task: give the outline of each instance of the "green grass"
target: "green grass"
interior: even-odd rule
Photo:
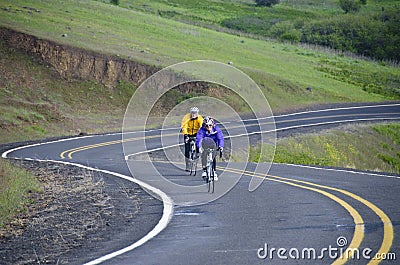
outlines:
[[[400,124],[395,123],[393,124],[386,124],[361,126],[347,125],[340,129],[335,129],[320,133],[302,135],[285,138],[278,140],[274,160],[277,163],[303,164],[310,165],[341,167],[394,173],[400,174]],[[257,148],[252,148],[250,160],[256,162],[259,158]],[[263,146],[264,150],[269,150],[270,146]],[[261,157],[261,161],[266,160]]]
[[[120,81],[113,90],[109,88],[91,81],[73,80],[67,80],[61,77],[51,69],[34,61],[30,56],[6,47],[0,42],[0,99],[0,143],[40,139],[51,136],[73,135],[80,132],[91,133],[121,130],[121,121],[127,104],[135,89],[133,85],[124,81]]]
[[[26,171],[17,167],[4,159],[0,159],[0,228],[9,220],[14,216],[16,212],[23,211],[26,204],[31,202],[28,195],[31,192],[38,192],[41,190],[40,185],[33,175]]]
[[[229,1],[207,0],[202,1],[180,0],[163,1],[161,0],[150,1],[140,0],[128,0],[121,2],[120,6],[126,8],[152,14],[156,14],[168,18],[189,23],[207,25],[221,25],[224,21],[237,19],[238,21],[248,19],[258,20],[262,20],[271,25],[279,21],[295,19],[302,17],[306,18],[321,17],[325,14],[330,14],[342,13],[335,0],[322,1],[284,1],[279,5],[274,6],[274,8],[262,7],[257,7],[254,1]],[[99,2],[107,3],[107,0],[99,0]],[[251,31],[248,25],[244,30]]]
[[[400,68],[393,66],[351,57],[332,51],[279,43],[260,38],[272,25],[280,21],[302,22],[343,13],[334,0],[286,0],[272,9],[256,8],[251,0],[236,0],[228,1],[216,0],[192,1],[188,0],[150,1],[121,0],[121,6],[110,5],[109,1],[71,0],[2,0],[0,4],[0,26],[17,30],[59,43],[160,67],[183,61],[205,59],[223,62],[230,62],[254,79],[264,92],[274,112],[291,110],[308,105],[336,102],[366,102],[399,99]],[[136,87],[121,80],[113,89],[90,81],[63,79],[51,69],[27,55],[6,47],[0,41],[0,138],[2,143],[73,134],[81,131],[89,133],[119,130],[126,106]],[[399,127],[394,125],[369,128],[358,128],[354,134],[335,131],[325,135],[315,135],[285,139],[278,142],[275,162],[339,166],[399,173]],[[33,177],[27,173],[0,159],[0,226],[27,202],[26,192],[40,189]],[[374,9],[397,7],[396,1],[369,1],[367,8],[361,11],[367,13]],[[244,26],[245,34],[223,27],[231,22],[240,29]],[[242,103],[229,94],[223,94],[234,106]],[[251,160],[260,160],[255,148],[251,153]],[[180,100],[185,100],[186,96],[178,93],[170,93]],[[267,154],[271,154],[271,146],[262,146]]]
[[[120,3],[121,7],[180,21],[190,24],[199,25],[221,30],[230,30],[228,28],[239,30],[238,34],[245,33],[255,34],[257,36],[265,36],[271,26],[277,23],[285,21],[291,21],[297,24],[306,23],[313,20],[323,19],[327,17],[332,17],[344,14],[344,11],[339,7],[338,0],[282,0],[280,4],[273,6],[273,8],[256,6],[254,1],[249,0],[241,1],[205,0],[201,1],[187,0],[168,0],[170,1],[158,0],[149,1],[143,0],[127,0]],[[381,12],[382,6],[387,10],[396,9],[400,6],[394,0],[368,0],[368,4],[362,7],[360,11],[363,16]],[[97,0],[103,3],[110,3],[106,0]]]
[[[172,63],[188,60],[205,59],[226,62],[230,61],[261,84],[274,110],[285,110],[295,107],[314,104],[332,102],[379,101],[396,98],[392,95],[380,94],[379,90],[364,90],[360,84],[381,82],[381,76],[387,76],[391,83],[393,79],[397,85],[400,69],[367,61],[290,45],[253,39],[219,32],[167,19],[155,14],[143,13],[138,11],[112,5],[94,1],[17,1],[4,2],[0,8],[11,6],[9,11],[1,11],[0,25],[31,33],[40,37],[75,46],[108,54],[112,54],[153,65],[166,66]],[[326,69],[332,68],[332,61],[334,66],[352,73],[351,77],[339,78]],[[41,11],[29,13],[23,6],[33,7]],[[204,9],[204,13],[215,18],[219,16],[219,13],[208,12]],[[368,77],[367,79],[353,81],[355,76]],[[312,93],[306,93],[305,87],[313,87]],[[235,2],[231,3],[239,6],[241,11],[243,3]],[[68,33],[68,37],[62,37],[62,33]],[[217,3],[209,8],[218,8]]]
[[[399,52],[396,45],[399,41],[400,33],[396,28],[399,20],[400,4],[392,1],[369,0],[367,5],[363,5],[360,11],[356,13],[346,14],[341,9],[337,0],[320,1],[316,0],[294,1],[283,1],[279,4],[272,7],[264,7],[256,6],[254,1],[230,1],[208,0],[201,1],[187,0],[173,0],[169,1],[157,0],[150,2],[146,1],[126,0],[120,6],[131,9],[194,25],[198,25],[217,30],[260,39],[273,38],[283,42],[304,43],[310,43],[322,45],[345,51],[380,59],[400,61]]]

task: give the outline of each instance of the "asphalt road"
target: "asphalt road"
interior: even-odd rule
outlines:
[[[127,246],[122,246],[119,252],[104,249],[104,256],[84,262],[111,264],[313,264],[329,264],[333,263],[364,264],[370,263],[396,264],[400,254],[400,242],[398,229],[400,222],[399,191],[400,176],[376,173],[358,172],[342,169],[325,169],[294,165],[272,164],[268,175],[254,172],[256,164],[219,163],[220,181],[216,183],[216,195],[208,194],[199,176],[189,176],[172,157],[170,162],[156,155],[159,150],[177,143],[178,127],[160,131],[132,132],[128,139],[133,143],[122,148],[121,133],[81,137],[39,144],[10,151],[2,156],[25,159],[48,160],[87,166],[144,185],[146,190],[164,199],[164,214],[157,226],[146,237]],[[400,104],[348,107],[318,110],[275,116],[276,133],[281,134],[290,134],[305,130],[316,130],[345,123],[400,120]],[[247,134],[261,135],[254,120],[244,121]],[[263,180],[262,184],[254,191],[248,191],[251,178]],[[159,172],[162,177],[179,186],[166,187],[161,177],[154,177],[154,172]],[[133,169],[136,178],[132,178],[125,159]],[[222,124],[227,128],[235,128],[236,122]],[[345,255],[348,248],[353,249],[355,256]],[[236,130],[230,129],[230,137],[234,136]],[[268,123],[272,119],[266,119],[257,123]],[[152,160],[147,160],[149,152],[153,155]],[[160,132],[164,135],[164,141],[160,141]],[[144,140],[144,145],[134,142]],[[381,259],[371,259],[375,256]]]

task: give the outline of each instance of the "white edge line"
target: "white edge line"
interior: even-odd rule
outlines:
[[[386,120],[396,120],[400,119],[400,118],[375,118],[371,119],[357,119],[349,120],[335,121],[319,123],[302,125],[286,127],[273,130],[257,132],[246,134],[232,135],[225,138],[231,138],[240,137],[258,134],[275,132],[285,130],[304,127],[309,127],[323,125],[327,124],[344,123],[362,121]],[[400,179],[400,177],[396,176],[386,175],[374,173],[362,172],[343,169],[339,169],[321,168],[312,166],[302,165],[288,164],[283,164],[285,165],[295,166],[300,167],[315,169],[332,171],[345,172],[357,174],[361,174],[375,176],[391,178],[396,178]],[[124,156],[127,161],[129,157],[150,152],[157,151],[182,145],[182,144],[177,144],[149,150],[131,154]],[[274,163],[277,164],[282,164],[284,163]]]
[[[12,158],[18,160],[22,160],[44,162],[50,162],[73,166],[85,169],[103,173],[115,176],[129,181],[137,184],[141,186],[142,188],[147,189],[156,194],[162,199],[163,203],[163,214],[161,218],[155,227],[147,234],[139,240],[132,244],[126,247],[119,250],[98,258],[87,263],[85,265],[99,264],[105,261],[113,258],[120,255],[132,250],[142,245],[147,242],[153,238],[166,228],[170,221],[173,215],[174,209],[173,207],[174,203],[172,199],[166,194],[160,190],[146,183],[132,177],[114,172],[106,170],[98,169],[86,166],[80,164],[62,161],[52,160],[46,160],[27,158]],[[7,154],[14,151],[21,149],[39,145],[42,144],[47,144],[45,143],[38,144],[30,145],[20,147],[6,151],[2,155],[3,158],[7,158]],[[64,140],[59,140],[60,143]]]
[[[368,121],[383,120],[381,121],[390,120],[399,120],[400,118],[400,117],[396,118],[377,118],[367,119],[369,118],[360,119],[344,120],[325,122],[317,123],[301,125],[292,126],[281,128],[277,128],[279,129],[265,131],[255,132],[247,134],[231,135],[233,136],[226,137],[229,138],[240,137],[245,136],[259,134],[274,132],[275,130],[275,132],[292,129],[306,127],[310,127],[323,125],[341,123],[347,123],[361,121]]]
[[[269,119],[273,118],[291,116],[310,113],[324,112],[328,111],[339,110],[353,109],[366,108],[385,107],[396,106],[400,106],[400,104],[394,103],[396,104],[369,105],[365,106],[344,107],[342,108],[336,108],[316,110],[300,112],[288,114],[260,118],[260,120],[265,119]],[[2,154],[3,159],[10,153],[14,151],[28,147],[32,147],[44,144],[50,144],[65,141],[69,141],[79,139],[89,138],[98,136],[100,135],[89,135],[85,136],[80,136],[68,138],[52,141],[24,146],[17,148],[9,150]],[[101,136],[109,136],[121,134],[129,134],[142,133],[156,131],[161,131],[168,130],[179,129],[179,127],[169,127],[171,128],[152,129],[140,131],[128,132],[119,132],[115,133],[101,134]],[[255,119],[248,119],[246,120],[242,120],[242,122],[257,120]],[[289,127],[287,128],[278,129],[281,130],[295,128],[297,127]],[[229,121],[224,123],[230,123]],[[320,125],[319,123],[314,125]],[[346,121],[341,121],[344,122]],[[313,125],[308,125],[311,126]]]
[[[292,113],[279,115],[277,116],[272,116],[275,118],[280,117],[284,117],[298,115],[312,113],[325,112],[329,111],[342,110],[348,110],[355,109],[370,108],[385,107],[396,106],[400,106],[400,103],[392,103],[394,104],[389,104],[371,105],[359,106],[347,107],[335,108],[323,109],[307,111]]]
[[[105,173],[130,181],[139,185],[146,189],[148,189],[160,196],[163,202],[164,209],[162,217],[154,228],[145,236],[136,242],[127,247],[84,264],[87,265],[98,264],[139,247],[157,235],[166,228],[173,215],[173,201],[170,197],[160,190],[151,186],[146,183],[131,177],[111,171],[98,169],[75,163],[53,160],[44,160],[28,158],[13,158],[16,159],[43,162],[51,162],[74,166],[89,170]],[[91,135],[87,136],[81,136],[46,142],[23,146],[8,150],[2,153],[2,157],[6,158],[9,153],[19,150],[36,146],[60,142],[95,137],[99,135]],[[389,104],[385,105],[360,106],[345,108],[329,109],[301,112],[264,118],[264,119],[275,117],[291,116],[300,114],[316,112],[322,112],[332,110],[337,110],[376,107],[387,106],[396,106],[400,104]],[[396,176],[383,175],[371,173],[359,172],[348,170],[344,170],[321,168],[310,166],[287,164],[285,165],[300,167],[323,170],[340,171],[358,174],[365,174],[377,176],[396,178],[400,178]],[[306,127],[325,124],[345,122],[358,121],[367,120],[365,119],[358,120],[349,120],[336,122],[332,122],[312,124],[305,126],[295,126],[278,129],[275,131],[302,127]],[[162,149],[166,147],[151,150],[128,155],[124,158],[126,159],[130,156]],[[121,134],[123,133],[112,133],[101,135],[104,136]],[[181,145],[177,144],[178,145],[168,146],[167,148]],[[230,137],[238,137],[243,135],[238,135]],[[149,130],[150,131],[157,131],[157,129]],[[159,129],[163,131],[167,129]],[[131,132],[135,134],[139,132]],[[266,133],[264,132],[256,132],[259,133]]]
[[[304,165],[289,164],[283,163],[273,163],[276,164],[287,165],[289,166],[306,168],[318,170],[325,170],[329,171],[342,172],[354,174],[367,175],[381,177],[391,178],[395,178],[400,179],[400,176],[390,175],[381,174],[369,172],[357,171],[349,169],[341,169],[327,168],[314,166]]]
[[[107,134],[100,134],[83,136],[79,136],[68,138],[60,139],[52,141],[38,143],[29,145],[25,145],[15,148],[8,150],[2,153],[2,157],[7,159],[7,155],[12,152],[23,149],[43,145],[49,144],[62,142],[75,140],[80,139],[91,138],[101,136],[106,136],[117,135],[121,133],[109,133]]]

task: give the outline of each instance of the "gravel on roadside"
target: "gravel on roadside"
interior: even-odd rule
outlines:
[[[121,179],[72,166],[49,162],[22,161],[16,160],[15,164],[28,170],[36,176],[43,188],[42,192],[29,194],[29,199],[32,203],[28,205],[25,211],[18,213],[13,220],[0,229],[0,264],[81,264],[131,244],[145,235],[156,225],[161,217],[163,208],[162,202],[150,196],[137,185]]]

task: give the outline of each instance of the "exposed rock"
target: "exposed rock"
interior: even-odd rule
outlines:
[[[50,65],[62,76],[68,78],[74,78],[94,80],[107,86],[112,87],[120,80],[131,82],[137,85],[154,73],[159,70],[155,67],[123,59],[116,56],[108,56],[65,45],[61,45],[48,40],[39,39],[37,37],[4,28],[0,28],[0,37],[8,46],[16,48],[35,56],[39,56],[42,60]],[[62,35],[67,37],[66,32]]]

